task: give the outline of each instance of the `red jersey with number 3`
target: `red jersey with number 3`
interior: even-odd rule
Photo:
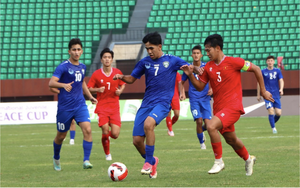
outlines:
[[[104,86],[105,87],[104,92],[100,93],[101,92],[97,92],[97,98],[98,102],[95,111],[97,114],[101,111],[114,111],[119,112],[119,96],[115,93],[117,89],[118,88],[122,85],[125,84],[124,82],[118,79],[119,80],[113,80],[114,75],[123,73],[120,70],[116,68],[112,68],[110,75],[106,75],[103,70],[102,68],[97,70],[92,74],[92,75],[88,83],[88,88],[99,88]]]
[[[224,56],[224,57],[218,65],[213,61],[209,61],[204,68],[204,73],[200,76],[200,80],[205,83],[210,82],[213,92],[213,99],[214,101],[213,106],[214,114],[223,109],[224,108],[233,108],[240,111],[241,115],[245,113],[243,108],[242,101],[242,97],[241,74],[241,69],[246,66],[249,71],[252,64],[239,57],[232,57]]]

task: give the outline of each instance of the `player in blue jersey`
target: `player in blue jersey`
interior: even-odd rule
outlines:
[[[262,74],[264,79],[264,83],[267,91],[268,91],[272,94],[273,98],[276,101],[272,102],[265,99],[265,104],[269,114],[269,120],[273,133],[276,134],[277,132],[277,128],[276,130],[275,124],[279,119],[281,115],[281,103],[280,98],[283,94],[284,82],[282,74],[280,70],[280,69],[274,67],[275,60],[275,56],[268,56],[266,60],[267,66],[267,68],[263,69],[262,70]],[[258,101],[261,101],[260,90],[258,86],[257,93],[257,97]]]
[[[200,143],[200,148],[202,149],[206,149],[204,133],[202,127],[203,121],[204,119],[205,124],[212,118],[210,100],[211,100],[212,90],[209,86],[209,84],[206,84],[206,85],[202,91],[197,91],[197,90],[193,85],[190,80],[189,81],[189,89],[188,93],[189,95],[190,109],[194,119],[195,122],[196,120],[196,131],[198,139]],[[192,53],[193,63],[194,67],[204,67],[206,63],[201,61],[201,59],[203,56],[201,50],[201,46],[197,45],[192,48]],[[183,88],[183,85],[187,79],[189,79],[188,77],[184,72],[182,76],[182,82],[179,84],[183,84],[181,88]],[[184,91],[180,91],[180,100],[185,100],[186,97]],[[193,74],[197,80],[199,80],[198,75],[193,73]]]
[[[171,109],[171,101],[174,94],[175,82],[177,71],[180,70],[180,67],[188,63],[176,56],[165,54],[162,51],[162,42],[160,34],[154,32],[146,35],[142,40],[149,55],[138,62],[130,75],[121,75],[119,74],[115,75],[114,79],[120,79],[129,84],[133,83],[143,75],[145,74],[146,89],[142,103],[136,115],[133,131],[133,143],[143,158],[145,158],[145,162],[141,172],[143,174],[147,174],[151,178],[157,178],[157,166],[159,159],[153,156],[155,145],[155,136],[154,129],[168,114]],[[146,139],[146,144],[144,143]]]
[[[97,101],[90,93],[84,80],[84,76],[86,71],[86,66],[79,61],[80,57],[83,53],[81,39],[75,38],[69,41],[69,51],[70,58],[58,65],[53,74],[50,80],[49,85],[50,88],[57,88],[61,91],[58,96],[57,124],[57,133],[55,138],[53,142],[54,151],[53,162],[54,168],[57,172],[61,170],[60,159],[60,152],[63,141],[70,127],[72,120],[75,119],[75,120],[82,130],[83,134],[83,148],[84,152],[83,167],[85,169],[89,169],[93,167],[89,160],[92,147],[92,140],[90,120],[89,114],[83,93],[84,92],[94,105]]]

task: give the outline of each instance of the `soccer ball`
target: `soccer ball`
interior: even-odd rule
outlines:
[[[120,181],[124,180],[127,176],[128,174],[128,170],[126,166],[122,163],[118,162],[114,162],[116,163],[111,164],[108,169],[108,174],[109,178],[113,181]]]

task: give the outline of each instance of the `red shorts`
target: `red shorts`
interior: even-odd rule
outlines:
[[[98,113],[98,126],[100,127],[108,123],[109,125],[114,124],[120,127],[121,127],[121,120],[119,112],[115,112],[117,113]]]
[[[174,98],[173,96],[171,104],[172,110],[180,110],[180,103],[179,98]]]
[[[227,108],[224,108],[217,113],[214,115],[216,116],[221,120],[223,127],[223,128],[218,131],[222,134],[226,132],[234,132],[235,130],[234,123],[235,123],[239,120],[241,113],[241,111],[239,110],[235,110]]]

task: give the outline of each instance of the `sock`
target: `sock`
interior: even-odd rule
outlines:
[[[147,162],[151,164],[152,165],[156,164],[155,163],[155,158],[153,157],[154,151],[155,146],[154,145],[152,146],[146,145],[145,149],[146,153],[146,156],[145,163]]]
[[[246,161],[249,157],[249,154],[246,148],[245,147],[244,145],[243,148],[239,149],[240,150],[235,150],[236,153],[242,158]]]
[[[275,124],[280,118],[280,116],[275,115],[274,118]]]
[[[200,144],[204,143],[203,136],[203,132],[201,133],[197,133],[198,141],[199,139]]]
[[[214,153],[215,157],[215,159],[219,159],[222,158],[222,146],[221,142],[217,142],[219,143],[211,143]]]
[[[145,160],[146,158],[146,154],[141,154],[141,155]]]
[[[83,140],[83,145],[84,157],[83,161],[89,160],[87,161],[89,161],[90,156],[92,148],[93,142],[90,142]]]
[[[109,136],[114,139],[116,139],[116,137],[114,137],[111,133],[111,131],[109,131]]]
[[[53,158],[57,160],[60,159],[60,152],[62,144],[60,145],[56,144],[53,140],[54,155]]]
[[[177,116],[173,116],[172,119],[172,125],[173,125],[177,122],[178,118]]]
[[[110,147],[109,134],[102,134],[102,143],[104,151],[106,155],[110,154]]]
[[[275,124],[274,115],[269,115],[269,120],[271,127],[271,128],[275,128]]]
[[[70,130],[70,139],[75,139],[75,135],[76,131],[74,130]]]
[[[204,126],[203,124],[202,129],[204,131],[208,130],[204,127]]]
[[[169,131],[172,131],[172,122],[171,117],[166,117],[166,123]]]

